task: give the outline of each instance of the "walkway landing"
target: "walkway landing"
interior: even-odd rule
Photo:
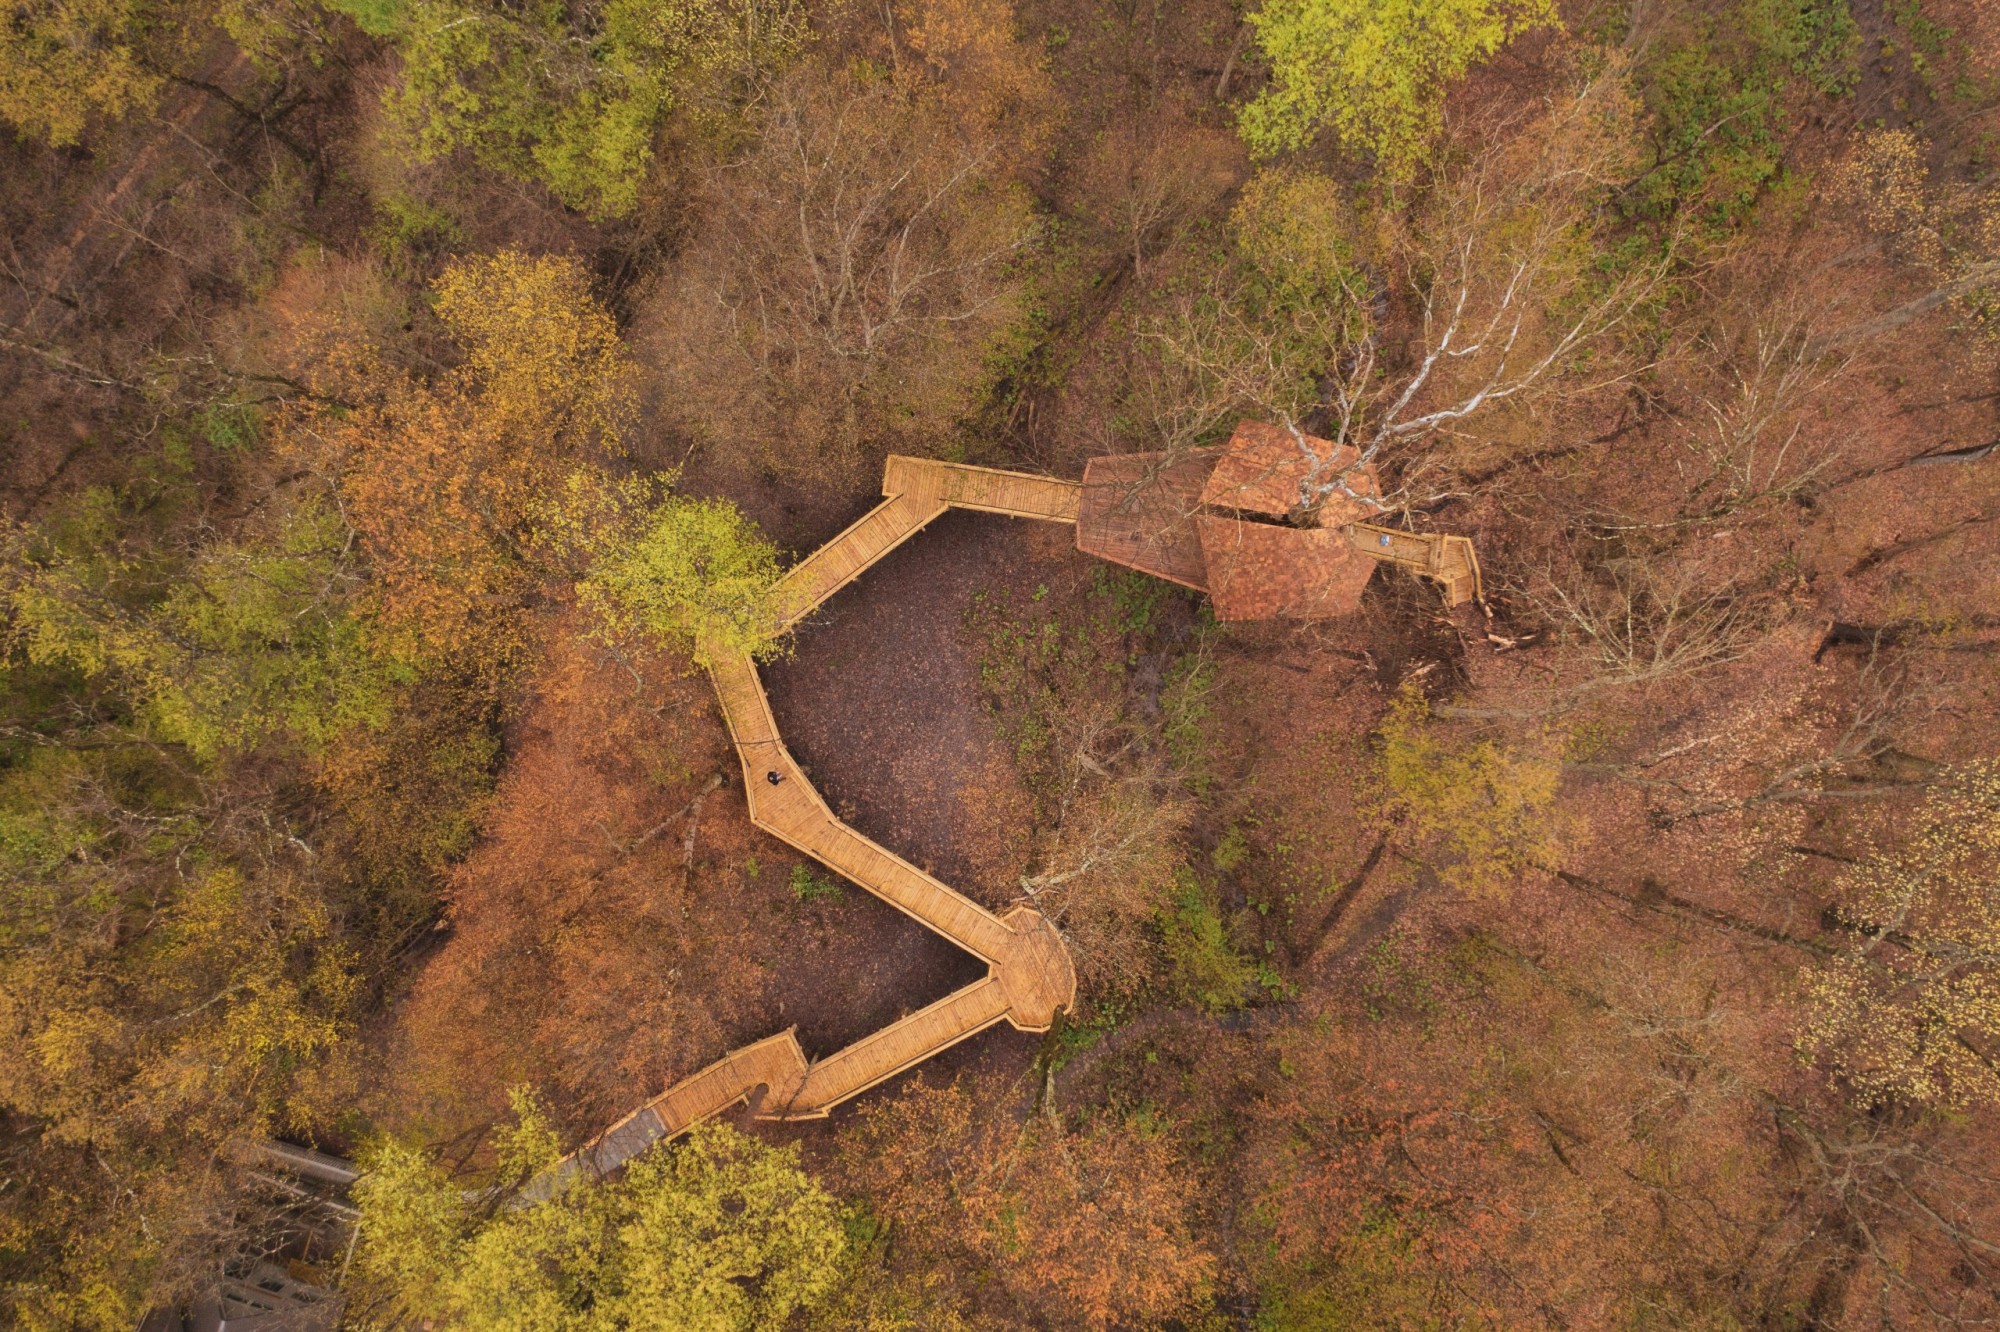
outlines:
[[[1042,476],[897,456],[886,460],[882,503],[788,572],[774,589],[780,630],[789,629],[938,516],[954,507],[1077,525],[1078,548],[1209,591],[1221,614],[1237,582],[1257,583],[1259,546],[1282,541],[1292,562],[1280,578],[1262,580],[1282,594],[1274,605],[1239,595],[1239,608],[1252,618],[1304,610],[1310,617],[1331,613],[1319,601],[1357,600],[1372,563],[1345,558],[1349,553],[1402,567],[1439,583],[1454,606],[1479,594],[1479,565],[1468,538],[1406,532],[1355,520],[1315,529],[1242,521],[1242,511],[1284,516],[1300,492],[1296,433],[1246,421],[1230,444],[1255,452],[1204,451],[1169,465],[1164,453],[1094,459],[1082,484]],[[1075,999],[1076,977],[1066,947],[1051,922],[1027,905],[998,916],[838,820],[786,749],[753,660],[724,654],[709,670],[742,768],[751,819],[758,827],[819,861],[989,964],[987,976],[818,1061],[809,1061],[790,1030],[743,1047],[675,1085],[526,1186],[521,1201],[546,1198],[574,1175],[613,1171],[644,1149],[734,1105],[752,1101],[761,1119],[811,1119],[1001,1020],[1024,1031],[1045,1031]],[[1308,578],[1346,567],[1348,587],[1316,588]],[[1227,529],[1227,543],[1203,543],[1203,524]],[[1219,568],[1209,545],[1236,558]],[[1201,510],[1218,503],[1237,518]]]

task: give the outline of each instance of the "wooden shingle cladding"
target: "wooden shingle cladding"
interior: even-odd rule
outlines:
[[[1194,519],[1210,580],[1208,589],[1217,617],[1225,621],[1276,619],[1321,619],[1347,614],[1358,609],[1362,592],[1377,563],[1354,550],[1348,538],[1338,529],[1304,529],[1205,514]]]
[[[1164,452],[1095,457],[1086,464],[1076,541],[1080,551],[1210,593],[1218,618],[1230,621],[1276,618],[1317,619],[1352,613],[1376,563],[1339,532],[1342,525],[1374,515],[1369,506],[1337,493],[1322,505],[1318,527],[1296,527],[1282,521],[1294,513],[1316,457],[1326,477],[1346,472],[1346,484],[1359,495],[1379,494],[1374,467],[1357,467],[1357,451],[1313,436],[1296,437],[1282,427],[1244,420],[1224,447],[1191,451],[1170,461]]]
[[[1200,504],[1283,519],[1300,508],[1316,466],[1321,483],[1345,474],[1346,486],[1359,496],[1379,495],[1378,475],[1372,465],[1356,467],[1360,454],[1351,447],[1263,422],[1244,420],[1237,425],[1201,491]],[[1336,491],[1323,506],[1319,525],[1330,527],[1372,515],[1374,510]]]
[[[1220,449],[1196,450],[1170,462],[1166,453],[1154,452],[1095,457],[1086,463],[1075,541],[1079,551],[1199,590],[1207,588],[1207,573],[1201,544],[1192,522]]]

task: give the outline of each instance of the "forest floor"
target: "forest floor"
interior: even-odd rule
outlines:
[[[979,643],[965,621],[975,597],[1007,589],[1026,596],[1087,571],[1090,562],[1074,551],[1071,528],[954,510],[935,521],[830,602],[794,635],[793,652],[762,671],[786,742],[835,810],[859,830],[992,909],[1015,902],[1027,827],[1026,798],[980,693]]]
[[[1104,873],[1076,901],[1139,901],[1119,919],[1129,970],[1080,908],[1062,926],[1093,972],[1064,1031],[987,1030],[816,1122],[756,1126],[896,1228],[900,1255],[1004,1327],[1067,1326],[1062,1263],[1170,1269],[1163,1217],[1213,1260],[1216,1307],[1296,1327],[1320,1299],[1395,1324],[1397,1299],[1494,1299],[1514,1326],[1647,1307],[1665,1324],[1865,1326],[1864,1295],[1912,1287],[1977,1305],[1995,1288],[1956,1231],[1994,1233],[1993,1118],[1872,1111],[1800,1047],[1814,987],[1856,946],[1857,867],[1898,844],[1943,780],[2000,752],[2000,403],[1991,320],[1956,309],[1848,339],[1941,281],[1840,191],[1869,126],[1920,129],[1930,210],[1991,184],[1992,109],[1924,70],[1923,33],[1992,32],[1988,0],[1854,1],[1854,86],[1772,103],[1777,162],[1752,215],[1697,257],[1630,383],[1482,420],[1408,458],[1451,480],[1424,520],[1477,539],[1493,619],[1385,570],[1353,616],[1318,624],[1215,625],[1198,596],[1080,557],[1067,527],[958,511],[941,517],[816,613],[762,675],[787,743],[841,819],[986,906],[1005,909],[1063,847],[1049,794],[1072,752],[1092,762],[1106,810],[1128,786],[1187,806],[1160,866]],[[183,87],[85,153],[10,148],[0,198],[0,509],[54,532],[101,486],[118,499],[118,558],[187,582],[190,558],[269,540],[269,515],[371,472],[328,451],[313,479],[287,462],[325,334],[380,343],[382,382],[436,389],[460,361],[427,300],[447,263],[509,251],[574,258],[597,278],[643,381],[640,417],[612,471],[672,474],[680,494],[727,499],[795,560],[876,504],[882,451],[921,452],[1074,478],[1087,457],[1142,448],[1200,402],[1165,373],[1160,334],[1234,269],[1252,171],[1233,124],[1257,72],[1235,7],[1020,0],[1013,22],[1061,114],[1022,128],[995,185],[1033,198],[1038,230],[1002,289],[1026,331],[947,414],[904,419],[903,387],[964,395],[946,337],[885,353],[880,416],[828,433],[812,365],[730,380],[681,320],[743,279],[731,256],[760,252],[783,278],[791,232],[713,222],[753,214],[742,171],[701,164],[630,223],[598,227],[534,187],[456,162],[405,162],[380,127],[395,57],[352,32],[339,58],[277,82],[234,59],[191,66],[229,100]],[[789,1027],[821,1058],[978,978],[981,962],[753,826],[710,681],[675,653],[608,644],[562,589],[522,615],[536,664],[476,710],[443,674],[399,703],[350,810],[332,774],[273,748],[204,771],[202,802],[179,794],[184,755],[120,810],[136,726],[123,684],[65,680],[71,722],[23,684],[7,764],[31,802],[48,756],[95,775],[64,795],[91,827],[196,825],[201,861],[324,889],[358,940],[395,879],[349,845],[403,836],[404,810],[447,800],[451,736],[479,741],[449,854],[424,846],[419,919],[355,965],[377,988],[314,1092],[314,1143],[345,1153],[386,1132],[474,1161],[517,1086],[537,1090],[572,1144],[730,1050]],[[926,1213],[897,1179],[951,1082],[983,1116],[1029,1123],[996,1184],[1020,1247],[996,1258],[986,1212]],[[1517,41],[1455,89],[1447,119],[1468,154],[1543,130],[1521,118],[1568,78],[1553,37]],[[151,834],[134,838],[85,937],[148,942],[195,882]],[[184,1031],[238,1012],[225,957],[213,985],[176,982],[128,1014],[130,1039],[184,1071]],[[1730,87],[1744,6],[1648,6],[1669,50]],[[1432,708],[1413,738],[1459,822],[1388,788],[1389,727],[1406,688]],[[1807,391],[1738,443],[1727,422],[1754,419],[1763,349],[1820,344]],[[153,1127],[72,1152],[76,1196],[175,1157]],[[107,1052],[103,1087],[66,1071],[62,1093],[265,1116],[236,1090],[132,1093]],[[1527,812],[1495,835],[1532,853],[1453,878],[1503,794]],[[1419,311],[1387,278],[1383,373],[1401,375]],[[1120,1184],[1131,1218],[1075,1206],[1073,1163]],[[678,399],[700,386],[791,406],[707,418]],[[1688,657],[1651,675],[1616,652],[1621,606],[1641,648]],[[20,1136],[3,1177],[28,1178],[62,1153]],[[1362,195],[1330,150],[1286,165]],[[1200,675],[1193,718],[1163,717],[1164,686]],[[853,81],[832,61],[792,76],[830,96]],[[1564,596],[1611,609],[1595,624],[1564,616]],[[1143,1158],[1186,1193],[1147,1188]],[[0,1218],[34,1213],[17,1183]]]
[[[574,665],[552,672],[508,747],[517,785],[503,789],[481,862],[461,878],[449,939],[391,1021],[410,1068],[389,1073],[377,1095],[388,1120],[430,1122],[448,1137],[501,1114],[507,1086],[558,1059],[579,1131],[622,1112],[729,1049],[793,1025],[809,1057],[826,1055],[977,979],[985,969],[976,958],[749,825],[740,780],[705,678],[694,672],[636,692],[627,677],[580,641],[560,650]],[[791,652],[762,672],[786,741],[835,811],[867,835],[992,908],[1013,905],[1029,854],[1031,802],[982,689],[983,638],[971,612],[982,598],[1041,607],[1088,597],[1095,565],[1074,552],[1070,528],[969,513],[947,513],[834,599],[794,636]],[[1043,1040],[1005,1028],[984,1033],[925,1065],[936,1078],[1020,1078]],[[439,1022],[486,1026],[474,1043],[508,1051],[469,1075],[459,1037],[439,1039]],[[689,830],[673,814],[721,771],[726,778],[703,796]]]
[[[794,635],[792,652],[762,671],[786,743],[839,816],[865,834],[988,907],[1003,908],[1017,900],[1031,818],[1028,799],[980,691],[980,639],[967,623],[975,598],[1007,592],[1026,597],[1085,579],[1091,563],[1075,552],[1069,527],[953,510],[935,521],[832,600]],[[801,909],[811,934],[773,964],[785,1011],[810,1054],[825,1054],[977,978],[984,969],[974,958],[850,885],[839,898]],[[981,1035],[925,1065],[936,1076],[1019,1077],[1042,1038],[1002,1028]]]

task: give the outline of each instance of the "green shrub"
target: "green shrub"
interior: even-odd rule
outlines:
[[[802,903],[837,900],[843,895],[843,889],[838,880],[817,872],[810,864],[800,863],[793,866],[789,879],[789,886],[795,898]]]
[[[1643,219],[1663,219],[1698,204],[1711,227],[1736,226],[1778,171],[1792,101],[1804,92],[1837,97],[1853,88],[1859,32],[1844,0],[1736,0],[1722,12],[1683,11],[1638,67],[1637,82],[1653,122],[1653,163],[1624,194],[1627,213]]]
[[[1171,903],[1159,915],[1158,924],[1171,987],[1183,996],[1217,1013],[1241,1007],[1260,984],[1258,968],[1233,948],[1214,893],[1190,871],[1183,869],[1175,873]]]
[[[1520,32],[1557,23],[1551,0],[1269,0],[1249,18],[1272,71],[1271,88],[1241,110],[1239,131],[1256,156],[1265,157],[1306,147],[1324,129],[1330,128],[1345,148],[1371,153],[1384,176],[1397,181],[1410,177],[1437,135],[1448,85]]]

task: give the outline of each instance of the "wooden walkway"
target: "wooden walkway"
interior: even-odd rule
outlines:
[[[839,1104],[1002,1020],[1024,1031],[1044,1031],[1075,999],[1076,978],[1067,950],[1052,923],[1027,905],[998,916],[839,821],[785,748],[753,660],[724,654],[710,672],[742,768],[751,819],[757,826],[823,863],[989,964],[987,976],[822,1059],[808,1062],[791,1029],[743,1047],[676,1084],[524,1187],[521,1204],[546,1199],[578,1175],[610,1173],[644,1150],[732,1106],[754,1101],[759,1118],[782,1120],[824,1117]],[[777,588],[785,626],[790,627],[951,506],[1074,524],[1081,487],[1051,478],[893,456],[885,467],[884,502],[791,570]]]
[[[1441,585],[1447,605],[1457,606],[1482,595],[1481,574],[1472,540],[1462,536],[1415,533],[1357,521],[1341,528],[1351,548],[1380,562],[1394,564]]]
[[[782,623],[789,628],[951,506],[1010,516],[1074,523],[1079,511],[1081,487],[1076,483],[1040,476],[891,455],[886,462],[883,489],[885,501],[793,568],[778,585],[775,599],[784,609]]]

